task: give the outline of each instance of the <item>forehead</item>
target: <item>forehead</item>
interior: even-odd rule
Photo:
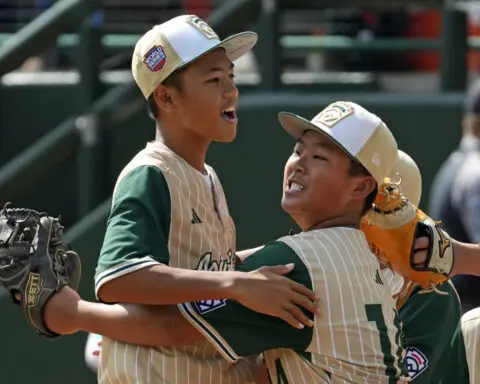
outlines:
[[[311,146],[316,146],[324,148],[333,151],[340,151],[337,145],[334,144],[331,139],[330,139],[324,135],[313,130],[306,130],[303,134],[301,138],[297,140],[297,143],[303,144]]]
[[[192,63],[189,67],[192,71],[196,71],[203,72],[211,68],[215,67],[227,70],[229,70],[232,65],[231,60],[227,56],[223,48],[218,48],[206,54],[197,60]]]

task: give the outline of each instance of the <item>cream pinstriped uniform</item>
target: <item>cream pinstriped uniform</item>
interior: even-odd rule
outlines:
[[[476,308],[469,311],[462,316],[461,323],[462,332],[463,336],[470,379],[470,383],[474,384],[480,381],[480,308]]]
[[[231,270],[235,268],[235,226],[229,214],[225,196],[221,184],[213,169],[207,166],[208,176],[200,173],[162,144],[155,142],[147,145],[125,168],[120,175],[117,183],[135,168],[145,165],[153,165],[161,169],[170,190],[171,210],[171,220],[168,244],[170,257],[169,266],[192,269]],[[211,344],[206,341],[179,349],[161,348],[156,349],[129,345],[104,338],[99,367],[99,383],[191,383],[204,384],[221,383],[240,384],[252,382],[250,367],[246,361],[233,365],[226,362]],[[116,276],[112,271],[104,271],[99,278],[110,275],[109,279],[103,278],[102,283]],[[217,210],[214,209],[214,199],[211,189],[211,181],[214,186]],[[142,267],[157,263],[153,260],[144,260]]]
[[[274,383],[280,382],[281,376],[278,369],[278,363],[282,366],[288,383],[330,383],[334,384],[347,383],[391,383],[385,373],[387,367],[384,361],[384,354],[391,356],[390,369],[400,376],[400,356],[399,336],[395,314],[395,302],[391,294],[392,287],[386,286],[384,281],[379,276],[379,263],[370,250],[363,233],[357,230],[346,228],[331,228],[312,231],[279,239],[293,249],[306,266],[310,274],[315,292],[320,295],[320,315],[316,316],[312,342],[306,351],[311,354],[311,362],[290,349],[278,349],[264,353]],[[383,321],[386,326],[386,332],[380,334],[379,327]],[[324,369],[332,372],[330,378]]]

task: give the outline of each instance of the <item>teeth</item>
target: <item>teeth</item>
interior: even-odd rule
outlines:
[[[229,112],[235,112],[235,108],[233,107],[229,107],[231,108],[227,108],[224,112],[224,113]]]
[[[298,191],[300,191],[304,190],[304,186],[301,185],[295,182],[292,182],[290,186],[290,189]]]

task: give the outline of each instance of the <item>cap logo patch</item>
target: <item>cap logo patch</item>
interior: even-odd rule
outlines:
[[[219,40],[218,36],[215,32],[205,21],[198,17],[194,16],[187,18],[187,22],[194,27],[200,31],[206,38],[211,39],[215,39]]]
[[[167,60],[167,56],[162,46],[154,46],[144,55],[144,59],[143,61],[149,69],[153,72],[158,72],[163,69],[165,65]]]
[[[317,125],[322,125],[331,128],[343,119],[354,113],[354,108],[346,103],[340,102],[335,103],[331,104],[318,114],[311,122]]]

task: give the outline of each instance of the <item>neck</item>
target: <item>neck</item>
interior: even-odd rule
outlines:
[[[155,140],[164,144],[194,168],[203,173],[205,172],[205,161],[208,148],[211,141],[188,130],[182,129],[164,129],[164,126],[160,127],[160,123],[157,123]]]
[[[310,220],[301,225],[299,221],[297,221],[298,226],[299,225],[303,232],[305,232],[317,229],[323,229],[333,227],[349,227],[357,229],[360,228],[360,218],[358,214],[349,213],[351,214],[347,214],[330,218],[322,219],[324,220],[318,221]]]

